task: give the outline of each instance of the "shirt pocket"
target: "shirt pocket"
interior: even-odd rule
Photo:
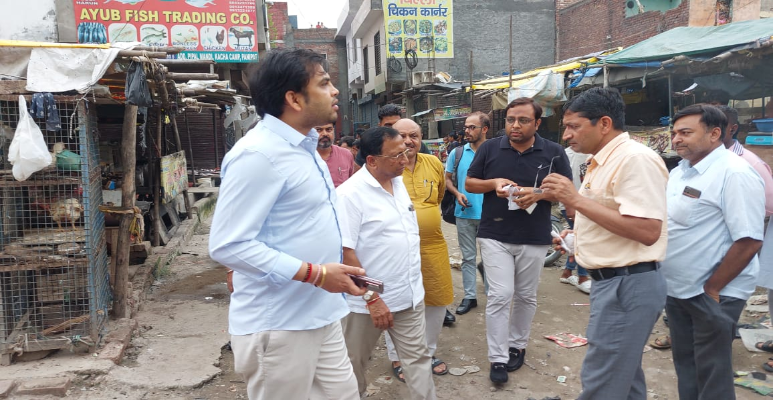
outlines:
[[[667,211],[669,219],[683,226],[688,226],[695,211],[698,207],[700,200],[697,198],[690,197],[680,194],[674,196],[668,203]]]

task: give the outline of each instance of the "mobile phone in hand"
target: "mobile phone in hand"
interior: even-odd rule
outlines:
[[[373,291],[381,294],[384,290],[384,285],[382,281],[365,276],[357,275],[349,275],[357,287],[366,288]]]

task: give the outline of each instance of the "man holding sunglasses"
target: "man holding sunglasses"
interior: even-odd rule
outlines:
[[[480,225],[477,236],[489,286],[486,314],[488,357],[491,364],[490,379],[495,383],[507,383],[508,373],[519,369],[523,364],[532,321],[536,311],[536,299],[540,273],[551,241],[551,201],[555,201],[551,194],[537,189],[541,185],[542,179],[553,171],[571,179],[572,174],[567,156],[561,146],[540,137],[536,133],[541,121],[542,107],[529,98],[518,98],[511,102],[506,109],[506,136],[486,141],[480,146],[467,173],[465,188],[469,193],[484,193]],[[509,202],[508,197],[515,197],[516,210]]]

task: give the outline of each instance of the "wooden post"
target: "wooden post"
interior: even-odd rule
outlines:
[[[220,168],[219,152],[218,133],[218,129],[216,121],[216,115],[214,109],[212,112],[212,118],[214,137],[215,152],[216,160],[216,164],[217,168]]]
[[[128,271],[130,254],[131,238],[130,226],[134,218],[134,212],[122,214],[121,217],[117,243],[115,247],[116,252],[115,263],[115,278],[113,312],[114,318],[122,318],[129,317],[128,300],[130,296],[128,292]],[[122,199],[121,208],[133,211],[136,190],[135,183],[136,149],[136,123],[138,106],[126,103],[122,130],[121,153],[121,162],[123,170],[122,191]]]
[[[195,163],[194,158],[194,154],[192,148],[192,140],[188,121],[187,117],[187,113],[184,113],[184,119],[186,126],[188,142],[189,142],[190,158],[191,162],[192,180],[195,186],[196,180]]]
[[[154,220],[154,232],[152,245],[155,247],[161,245],[161,239],[160,234],[162,223],[160,215],[161,215],[160,209],[161,205],[160,190],[161,181],[160,176],[161,170],[160,159],[161,155],[160,154],[156,162],[152,162],[150,167],[154,171],[153,175],[154,177],[152,185],[153,185],[154,208],[153,214]],[[162,145],[161,140],[163,132],[164,114],[160,106],[157,110],[158,114],[157,125],[156,150],[160,152]]]

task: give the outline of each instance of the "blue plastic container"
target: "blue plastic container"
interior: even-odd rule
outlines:
[[[756,124],[756,126],[759,131],[766,132],[773,132],[773,118],[768,118],[766,119],[759,119],[751,121]]]

